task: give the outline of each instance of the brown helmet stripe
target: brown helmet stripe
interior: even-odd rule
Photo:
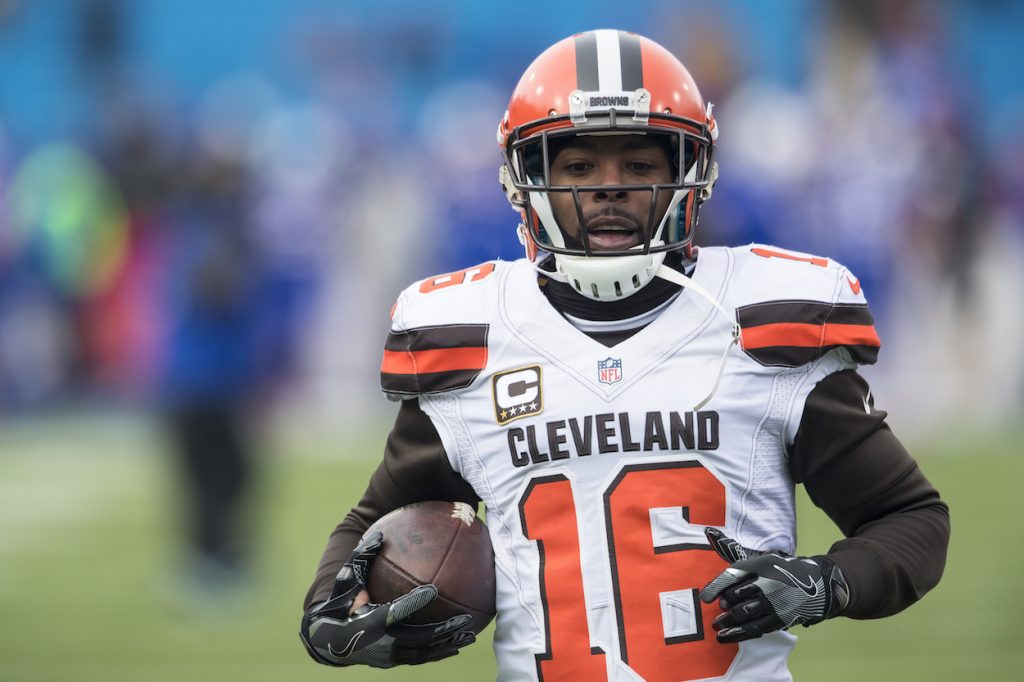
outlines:
[[[577,88],[584,91],[595,91],[599,90],[598,54],[596,33],[592,31],[575,36],[576,80]]]
[[[631,92],[643,87],[643,75],[640,40],[639,36],[622,31],[618,31],[621,68],[622,90]]]

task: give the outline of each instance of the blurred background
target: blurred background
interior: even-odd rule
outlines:
[[[807,632],[792,662],[801,679],[1012,679],[1024,660],[1012,637],[1011,607],[1024,607],[1024,589],[1008,585],[1021,532],[999,523],[1023,473],[1024,329],[1024,4],[1009,0],[639,1],[540,2],[285,0],[0,0],[0,680],[313,679],[339,674],[308,662],[296,635],[301,601],[329,531],[355,501],[378,457],[394,408],[377,391],[377,372],[391,304],[402,287],[419,278],[521,253],[512,213],[498,185],[495,129],[520,73],[549,44],[580,30],[615,27],[643,33],[678,53],[717,108],[721,178],[702,214],[698,243],[737,245],[757,241],[836,258],[860,277],[884,344],[879,364],[866,372],[880,407],[952,506],[954,541],[945,582],[913,610],[879,623],[836,622]],[[480,642],[453,661],[414,671],[421,679],[484,680],[495,676],[489,648]],[[822,552],[838,533],[802,499],[801,551]],[[407,673],[348,673],[346,679],[414,679]],[[985,569],[991,587],[979,587],[971,571]]]

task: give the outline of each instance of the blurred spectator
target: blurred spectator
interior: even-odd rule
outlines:
[[[518,257],[514,213],[496,203],[494,127],[505,105],[501,96],[538,46],[603,22],[615,3],[593,0],[584,14],[572,3],[525,2],[525,12],[542,9],[546,20],[530,35],[515,33],[472,0],[452,0],[439,8],[405,0],[379,5],[293,0],[198,4],[184,13],[178,3],[84,0],[65,13],[54,2],[0,2],[0,328],[0,411],[44,409],[63,404],[118,408],[202,390],[242,395],[288,378],[287,409],[329,423],[360,423],[380,409],[370,357],[379,354],[389,304],[408,279],[469,266],[491,254]],[[920,427],[945,414],[1011,415],[1022,403],[1024,368],[1007,352],[1021,336],[1005,313],[1022,259],[1018,145],[1021,81],[1020,6],[1009,2],[842,0],[762,4],[727,0],[693,13],[693,3],[655,2],[628,25],[677,49],[702,84],[720,125],[720,181],[702,219],[698,242],[734,244],[760,240],[829,255],[852,267],[870,296],[885,346],[877,390],[904,401],[915,386],[936,386],[918,404]],[[951,367],[937,344],[921,349],[922,333],[988,359],[991,368]],[[192,168],[228,164],[197,185]],[[244,346],[222,364],[214,359],[234,342]],[[171,297],[160,286],[187,271]],[[193,368],[204,362],[218,367],[214,377]],[[235,189],[214,188],[233,174]]]
[[[259,308],[258,267],[244,208],[245,172],[236,162],[204,159],[192,171],[185,192],[174,201],[167,220],[174,233],[172,264],[168,270],[170,290],[169,308],[171,316],[165,367],[162,383],[163,401],[184,480],[184,502],[191,553],[187,567],[187,587],[196,590],[197,603],[245,585],[251,550],[247,492],[252,488],[255,460],[252,426],[263,374],[254,333]]]
[[[949,51],[948,7],[919,1],[896,3],[835,0],[825,7],[824,30],[816,50],[809,92],[818,120],[820,157],[807,186],[806,216],[819,252],[834,253],[855,271],[871,296],[880,332],[899,366],[899,372],[875,371],[873,386],[888,399],[915,405],[917,409],[903,416],[905,427],[920,431],[961,411],[961,395],[974,394],[978,376],[962,365],[948,364],[948,347],[969,348],[987,321],[968,322],[973,305],[971,273],[975,270],[984,207],[979,182],[985,171],[975,117],[970,83]],[[940,344],[922,344],[922,338],[946,340]],[[934,389],[922,397],[919,387],[926,384]]]

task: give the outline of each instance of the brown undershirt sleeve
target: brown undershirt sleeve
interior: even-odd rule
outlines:
[[[826,555],[841,568],[850,588],[851,600],[842,615],[858,619],[877,618],[897,613],[919,599],[937,583],[943,572],[950,532],[948,507],[885,423],[886,412],[869,407],[867,383],[852,369],[828,376],[812,390],[806,402],[799,429],[790,453],[790,471],[795,482],[803,483],[813,503],[826,512],[847,538],[834,544]]]
[[[378,519],[390,511],[411,503],[430,500],[464,501],[476,507],[480,499],[461,476],[452,469],[437,431],[427,415],[421,410],[417,399],[402,400],[397,418],[386,444],[383,460],[372,476],[363,497],[331,534],[317,570],[316,577],[305,598],[304,609],[329,597],[336,575],[359,541],[364,531]]]

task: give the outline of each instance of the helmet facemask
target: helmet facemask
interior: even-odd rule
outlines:
[[[715,178],[712,136],[706,126],[674,116],[651,115],[640,125],[630,111],[609,110],[602,116],[590,116],[583,125],[557,116],[513,132],[503,152],[505,165],[501,176],[511,202],[523,212],[525,237],[535,248],[554,254],[557,278],[570,283],[579,293],[596,300],[613,300],[633,294],[652,280],[668,251],[690,250],[700,204],[708,197]],[[665,182],[626,184],[556,184],[552,180],[552,166],[561,150],[575,141],[610,136],[642,136],[660,147],[668,160],[671,177]],[[640,224],[639,242],[620,249],[599,244],[587,223],[595,218],[585,212],[583,197],[599,194],[645,193],[648,209]],[[571,195],[575,210],[571,226],[559,224],[552,202]]]

